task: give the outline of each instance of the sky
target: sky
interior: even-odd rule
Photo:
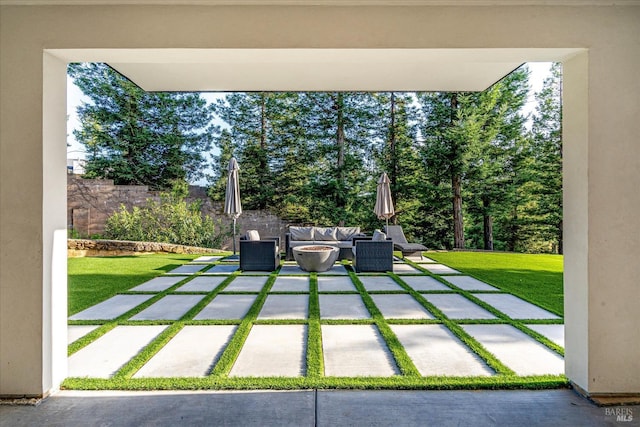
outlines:
[[[85,152],[84,147],[76,141],[73,135],[73,130],[78,129],[80,125],[77,114],[77,108],[83,101],[88,102],[89,100],[73,82],[68,76],[67,87],[67,141],[69,145],[67,148],[67,159],[83,159]],[[530,71],[530,89],[523,113],[527,114],[532,113],[535,109],[536,104],[535,99],[535,94],[541,90],[544,79],[549,76],[550,68],[553,63],[543,62],[538,63],[528,63]],[[208,102],[212,102],[224,94],[218,93],[203,93],[202,95]],[[206,183],[202,182],[198,182],[194,184],[205,185]]]

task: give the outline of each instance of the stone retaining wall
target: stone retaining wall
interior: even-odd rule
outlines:
[[[157,253],[199,254],[218,253],[222,251],[215,249],[188,246],[165,243],[110,240],[69,239],[68,239],[68,257],[101,256],[135,255]]]
[[[114,185],[113,180],[99,179],[84,179],[80,176],[68,175],[67,188],[67,204],[68,228],[76,233],[76,236],[87,238],[103,233],[107,219],[123,205],[130,209],[136,206],[141,207],[145,205],[147,199],[159,200],[159,192],[149,190],[147,186],[135,185]],[[247,230],[253,229],[258,230],[261,236],[280,236],[283,248],[284,237],[289,225],[299,225],[290,223],[267,211],[245,210],[237,221],[237,236],[245,234]],[[188,202],[199,200],[202,205],[201,209],[203,214],[211,217],[216,223],[220,222],[221,226],[230,236],[232,231],[232,219],[223,213],[223,204],[218,202],[214,203],[206,194],[206,188],[197,186],[189,186]],[[221,249],[232,250],[233,246],[232,238],[228,238],[221,244]]]

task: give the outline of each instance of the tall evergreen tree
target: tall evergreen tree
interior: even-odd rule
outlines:
[[[86,147],[86,176],[113,179],[116,184],[142,184],[154,189],[169,189],[174,180],[194,180],[201,176],[205,160],[204,155],[210,148],[212,128],[211,123],[212,116],[206,102],[199,94],[181,93],[146,92],[105,64],[97,63],[78,63],[69,65],[68,72],[76,84],[92,102],[83,104],[77,109],[82,127],[73,133],[77,140]]]
[[[367,93],[345,93],[341,92],[323,93],[316,92],[301,94],[302,125],[305,130],[305,138],[311,142],[313,153],[313,174],[310,187],[314,201],[311,214],[315,220],[322,223],[345,224],[353,223],[361,210],[361,200],[362,190],[366,177],[364,169],[364,152],[371,135],[370,122],[372,115],[371,107],[373,102],[372,95]]]
[[[217,139],[217,145],[226,144],[231,150],[231,154],[237,158],[241,169],[240,191],[243,196],[243,206],[247,209],[263,209],[268,207],[274,193],[273,176],[270,169],[269,160],[271,153],[271,140],[274,126],[272,114],[274,110],[269,104],[278,95],[274,93],[257,92],[255,93],[231,93],[223,99],[219,99],[214,105],[214,111],[221,119],[229,125],[228,131],[220,134]]]
[[[475,113],[472,118],[476,120],[478,138],[470,145],[469,165],[465,178],[465,184],[469,196],[468,211],[476,214],[478,221],[473,228],[481,231],[482,246],[479,242],[474,245],[489,250],[494,250],[494,219],[509,205],[514,189],[513,185],[512,162],[519,138],[523,135],[525,118],[520,112],[525,103],[528,90],[528,69],[520,68],[510,74],[487,90],[475,95]]]
[[[562,67],[560,63],[554,63],[551,68],[550,76],[544,80],[542,90],[536,94],[537,105],[531,130],[532,138],[533,180],[536,184],[531,190],[536,197],[533,213],[539,218],[540,233],[554,244],[557,253],[563,253],[562,175]]]
[[[420,194],[422,193],[423,169],[418,148],[416,144],[417,130],[417,111],[414,105],[415,98],[413,94],[408,93],[384,92],[375,95],[380,107],[380,116],[379,123],[380,133],[377,156],[379,165],[376,172],[385,171],[389,174],[392,197],[395,209],[395,214],[391,221],[402,224],[406,233],[410,238],[421,240],[421,211]]]
[[[434,93],[422,93],[417,96],[421,104],[423,119],[420,128],[424,143],[422,153],[427,168],[435,184],[434,189],[444,190],[443,180],[448,179],[451,193],[450,203],[452,215],[451,228],[453,232],[453,248],[460,249],[465,248],[462,196],[462,180],[467,166],[466,159],[471,133],[474,129],[471,122],[465,122],[465,118],[469,116],[468,107],[471,103],[469,94],[450,92],[445,93],[436,92]],[[442,242],[449,248],[448,242]]]

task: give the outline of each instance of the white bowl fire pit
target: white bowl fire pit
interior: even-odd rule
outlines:
[[[292,248],[294,258],[302,270],[309,272],[321,272],[328,271],[333,266],[339,255],[339,248],[337,247],[322,245],[306,245]]]

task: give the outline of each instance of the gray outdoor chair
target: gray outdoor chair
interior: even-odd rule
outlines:
[[[354,255],[352,265],[356,273],[367,272],[382,272],[393,271],[393,242],[389,240],[373,241],[370,237],[366,238],[357,237],[353,239],[354,248]]]
[[[260,240],[247,240],[244,236],[239,239],[240,249],[240,270],[247,271],[274,271],[280,266],[280,241],[279,237],[267,238]]]
[[[422,251],[428,250],[428,248],[418,243],[409,243],[406,238],[404,234],[401,226],[395,225],[385,226],[385,231],[386,235],[392,239],[394,248],[399,251],[401,251],[403,257],[415,255],[419,255],[422,259]]]

